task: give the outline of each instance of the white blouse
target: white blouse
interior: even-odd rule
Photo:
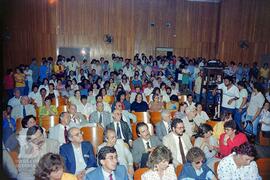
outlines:
[[[259,174],[257,165],[255,161],[252,161],[249,165],[238,168],[233,159],[233,155],[235,155],[235,153],[233,153],[228,156],[222,159],[219,163],[217,171],[218,177],[219,180],[229,180],[227,179],[234,180],[260,180],[262,179]]]
[[[175,180],[177,179],[176,175],[175,170],[172,164],[170,164],[168,168],[164,171],[164,174],[162,178],[159,177],[161,176],[159,176],[157,171],[152,170],[152,169],[148,171],[143,174],[142,173],[141,179],[144,180],[161,180],[159,179],[166,180]]]

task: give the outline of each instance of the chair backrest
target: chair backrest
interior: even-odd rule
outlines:
[[[21,125],[22,118],[17,118],[16,121],[16,133],[20,133],[19,132],[22,128],[22,123]]]
[[[258,167],[259,173],[263,180],[264,179],[269,179],[270,177],[270,158],[261,158],[256,161]]]
[[[19,161],[18,154],[16,151],[10,151],[8,152],[13,161],[16,168],[18,168]]]
[[[134,173],[134,180],[141,180],[141,175],[150,169],[148,168],[141,168],[137,169]]]
[[[52,105],[55,105],[56,107],[60,106],[67,105],[67,99],[63,97],[59,96],[57,99],[55,98],[52,99]]]
[[[205,123],[213,127],[219,122],[217,121],[210,120]]]
[[[83,139],[87,141],[91,142],[91,143],[93,146],[94,151],[95,155],[97,153],[97,149],[99,145],[103,143],[104,137],[104,130],[102,126],[98,124],[94,125],[96,126],[88,127],[82,127],[81,130],[83,133]]]
[[[66,105],[61,105],[57,107],[57,110],[59,115],[63,112],[67,112],[68,110],[68,106]]]
[[[40,124],[48,133],[49,129],[49,128],[53,127],[58,124],[59,124],[59,116],[43,116],[39,119],[41,120]]]
[[[219,161],[217,161],[216,163],[215,161],[214,168],[214,172],[217,177],[217,170],[219,163]]]
[[[178,96],[179,102],[179,103],[183,103],[183,102],[187,101],[187,95],[180,95]]]
[[[133,113],[136,117],[137,118],[137,122],[142,122],[149,123],[150,121],[149,120],[149,116],[148,112],[133,112]]]
[[[263,137],[263,135],[261,131],[259,134],[259,142],[261,146],[270,146],[270,138]]]
[[[183,166],[184,165],[180,164],[176,167],[175,171],[176,173],[177,178],[182,171],[183,167]]]
[[[162,120],[161,113],[162,112],[150,112],[150,120],[153,125],[154,125],[161,121]]]
[[[173,110],[175,111],[171,111],[171,117],[174,118],[175,114],[177,111]]]

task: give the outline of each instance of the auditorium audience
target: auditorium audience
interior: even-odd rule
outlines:
[[[58,140],[62,144],[61,149],[67,171],[77,175],[79,179],[85,178],[85,174],[96,166],[91,143],[82,142],[82,135],[78,128],[92,122],[101,124],[105,131],[106,142],[100,145],[99,149],[104,146],[115,147],[116,151],[112,149],[104,153],[99,160],[101,167],[89,174],[88,178],[96,177],[117,178],[132,179],[134,171],[132,165],[134,160],[135,168],[146,167],[147,161],[150,169],[143,177],[154,177],[166,179],[169,170],[174,180],[173,166],[169,165],[169,159],[167,155],[171,153],[174,167],[180,164],[184,164],[184,168],[181,177],[191,178],[206,177],[208,170],[204,169],[208,165],[213,171],[213,164],[218,160],[215,156],[226,159],[231,156],[237,165],[244,160],[238,159],[241,155],[230,155],[232,149],[240,146],[247,141],[246,135],[236,130],[241,130],[245,133],[250,132],[255,135],[259,135],[258,129],[262,130],[262,135],[269,138],[269,103],[264,101],[270,96],[268,90],[264,95],[264,90],[269,89],[269,71],[268,62],[261,67],[255,62],[252,68],[244,64],[231,62],[223,72],[227,75],[222,83],[222,77],[210,77],[209,81],[219,87],[223,92],[221,110],[227,113],[221,117],[222,121],[217,123],[213,128],[205,123],[211,118],[215,109],[215,119],[218,115],[218,108],[219,98],[216,88],[213,92],[205,92],[215,96],[205,101],[215,101],[213,107],[204,106],[205,90],[200,88],[203,81],[203,67],[208,61],[204,58],[173,57],[159,56],[155,57],[142,54],[135,54],[134,60],[124,59],[114,54],[111,61],[103,58],[90,60],[85,59],[81,62],[73,56],[70,58],[59,55],[55,63],[52,57],[42,58],[42,65],[38,66],[34,57],[31,65],[20,65],[13,76],[12,69],[8,71],[4,79],[5,89],[9,96],[8,103],[10,107],[3,115],[3,140],[11,143],[10,137],[15,136],[16,118],[22,118],[23,129],[19,132],[18,139],[20,145],[19,164],[19,179],[26,174],[25,178],[33,178],[33,172],[38,160],[47,152],[58,151],[59,144],[50,139]],[[132,130],[136,124],[137,119],[133,112],[148,112],[161,112],[162,118],[160,122],[156,124],[153,136],[150,135],[147,124],[139,122],[136,127],[138,138],[133,143]],[[36,126],[36,119],[42,124],[40,118],[50,115],[58,115],[57,105],[68,105],[68,112],[59,113],[59,124],[49,129],[49,139],[46,139],[45,129]],[[191,147],[191,141],[195,142],[194,146],[199,147],[205,154],[199,153],[198,161],[185,156]],[[57,159],[57,165],[48,171],[47,177],[56,172],[59,180],[63,173],[63,167],[61,159]],[[188,94],[186,103],[179,103],[178,95]],[[253,128],[249,126],[242,129],[243,121],[251,121]],[[69,99],[68,104],[58,101],[58,97]],[[118,161],[113,155],[110,160],[105,158],[107,154],[117,155],[118,153]],[[51,105],[51,98],[56,99],[56,105]],[[171,121],[171,111],[175,118],[181,118]],[[29,153],[33,153],[29,160],[25,160]],[[9,145],[5,143],[7,150],[13,150]],[[196,100],[197,110],[194,106],[193,96]],[[155,149],[162,141],[166,147],[160,146]],[[127,167],[117,166],[117,161]],[[68,135],[72,142],[68,144]],[[186,158],[191,161],[185,164]],[[50,145],[45,147],[47,140]],[[31,139],[32,135],[34,139],[32,143]],[[201,109],[205,107],[206,112]],[[121,125],[117,127],[118,121]],[[131,156],[129,149],[133,152]],[[252,174],[257,177],[256,172]],[[51,148],[54,143],[54,149]],[[219,144],[215,138],[219,140]]]

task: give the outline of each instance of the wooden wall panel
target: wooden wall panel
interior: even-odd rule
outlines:
[[[30,63],[30,59],[34,56],[40,60],[42,56],[49,56],[56,57],[56,50],[60,47],[90,47],[90,58],[98,58],[102,56],[109,58],[113,52],[126,58],[132,58],[135,53],[143,53],[155,55],[155,47],[167,47],[174,48],[174,53],[178,56],[186,56],[195,57],[202,56],[208,58],[212,58],[216,57],[228,61],[232,60],[249,62],[249,61],[258,60],[262,54],[269,53],[270,27],[270,1],[264,0],[224,0],[219,4],[213,3],[191,2],[184,0],[15,0],[11,1],[5,0],[9,10],[6,15],[4,25],[6,31],[11,33],[11,38],[4,41],[4,67],[14,67],[19,64],[24,63]],[[250,48],[243,50],[239,48],[239,42],[242,38],[250,42]],[[109,33],[113,35],[114,40],[113,44],[107,44],[103,41],[104,35]],[[155,23],[154,27],[150,26],[151,21]],[[168,21],[172,26],[166,27]]]
[[[220,47],[218,52],[217,57],[224,60],[230,61],[232,60],[240,62],[245,62],[249,63],[255,61],[260,61],[262,55],[266,54],[270,54],[269,44],[270,42],[270,1],[266,0],[224,0],[221,6],[220,32],[218,45]],[[239,44],[240,40],[247,40],[249,43],[249,49],[240,49]]]

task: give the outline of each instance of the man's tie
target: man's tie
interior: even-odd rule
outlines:
[[[23,107],[23,117],[27,116],[26,115],[26,110],[24,105]]]
[[[117,139],[121,139],[121,133],[120,129],[119,122],[117,124]]]
[[[102,124],[102,114],[100,112],[99,123],[100,124]]]
[[[147,149],[148,149],[152,148],[150,147],[150,143],[148,142],[145,144],[147,145]]]
[[[64,128],[64,132],[65,142],[68,143],[69,142],[68,137],[68,133],[66,125]]]
[[[182,164],[186,163],[186,160],[184,152],[183,147],[181,140],[181,138],[179,135],[179,144],[180,152],[182,159]]]
[[[109,175],[109,180],[113,180],[112,174]]]
[[[171,125],[169,123],[168,128],[168,133],[172,132],[171,131]]]

